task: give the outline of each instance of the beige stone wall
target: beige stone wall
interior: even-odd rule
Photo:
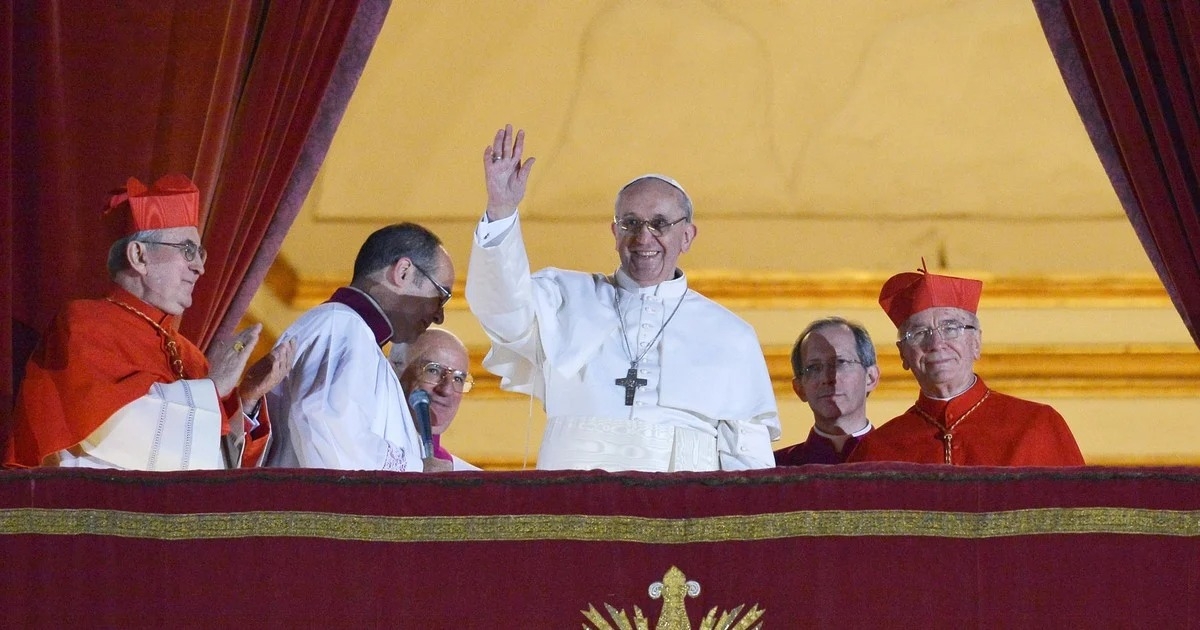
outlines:
[[[1022,0],[933,1],[906,0],[655,2],[646,1],[462,2],[396,2],[312,192],[285,244],[271,283],[256,298],[250,314],[277,335],[303,309],[347,277],[358,245],[376,227],[402,219],[426,223],[445,239],[463,280],[472,230],[484,203],[480,155],[497,127],[510,121],[528,130],[527,154],[538,156],[523,213],[532,264],[610,271],[617,264],[607,224],[615,189],[637,173],[668,172],[687,186],[697,205],[698,240],[682,262],[713,293],[756,326],[769,359],[775,361],[811,318],[839,312],[867,323],[887,357],[895,334],[870,297],[887,274],[917,267],[924,256],[931,268],[984,278],[985,351],[997,359],[983,365],[1022,395],[1053,403],[1066,415],[1090,462],[1200,462],[1200,438],[1191,424],[1200,411],[1200,363],[1190,337],[1163,294],[1084,133],[1028,1]],[[536,451],[541,411],[527,401],[483,387],[467,404],[446,442],[466,458],[509,466]],[[889,385],[871,400],[871,416],[881,422],[910,404],[915,389],[896,364]],[[812,420],[786,388],[786,374],[776,373],[786,443],[801,439]],[[446,323],[467,340],[478,362],[487,342],[460,298],[454,299]]]

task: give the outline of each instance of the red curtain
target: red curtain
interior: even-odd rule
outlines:
[[[1195,341],[1200,345],[1200,175],[1200,34],[1200,3],[1168,0],[1035,0],[1034,4],[1064,80],[1129,219]]]
[[[0,445],[7,439],[7,419],[14,400],[14,381],[17,372],[14,368],[14,343],[15,331],[13,317],[14,262],[13,251],[14,230],[13,219],[13,172],[14,162],[12,153],[13,123],[13,57],[11,44],[13,40],[13,7],[11,3],[2,3],[0,7],[0,97]]]
[[[109,284],[104,268],[105,253],[120,228],[99,215],[104,194],[133,174],[146,181],[166,172],[183,172],[196,178],[205,202],[203,234],[211,258],[183,323],[183,333],[205,347],[225,321],[228,329],[241,317],[305,197],[385,16],[390,0],[253,2],[222,0],[163,2],[159,0],[19,0],[0,7],[0,44],[6,71],[0,79],[0,122],[5,127],[0,153],[7,166],[0,179],[0,299],[0,413],[9,418],[22,365],[38,334],[68,299],[101,296]]]
[[[301,207],[386,14],[388,1],[366,2],[272,2],[267,5],[244,81],[240,85],[224,152],[211,163],[199,165],[216,173],[212,207],[205,224],[204,241],[210,252],[207,276],[196,288],[195,302],[183,322],[182,332],[204,349],[217,334],[231,334],[278,252],[283,237]]]

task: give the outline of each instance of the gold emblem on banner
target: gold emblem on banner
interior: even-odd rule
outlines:
[[[700,583],[688,580],[677,567],[673,566],[665,574],[662,581],[651,584],[648,590],[651,599],[663,599],[662,611],[657,623],[652,626],[639,607],[634,606],[634,616],[632,622],[624,609],[619,610],[606,602],[604,606],[612,620],[611,622],[590,603],[587,611],[580,611],[594,626],[583,625],[585,629],[606,630],[693,630],[686,610],[685,597],[697,597],[700,592]],[[765,612],[755,604],[745,614],[741,614],[745,605],[741,604],[730,610],[722,611],[718,616],[718,608],[714,606],[702,620],[698,630],[760,630],[764,626],[759,620]]]

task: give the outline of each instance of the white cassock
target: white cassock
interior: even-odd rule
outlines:
[[[58,452],[57,466],[157,471],[171,471],[227,468],[221,448],[222,410],[213,381],[207,378],[154,384],[146,395],[132,401],[120,409],[78,445]],[[241,422],[233,421],[231,426],[237,434],[228,436],[239,461],[244,435]]]
[[[419,439],[399,382],[370,327],[355,309],[341,303],[329,302],[309,310],[284,332],[278,343],[295,340],[295,361],[288,375],[268,395],[276,443],[267,457],[267,466],[365,470],[422,471]],[[381,311],[367,315],[384,318]]]
[[[481,222],[475,236],[466,285],[467,301],[493,343],[483,366],[500,377],[502,389],[530,394],[542,400],[548,420],[537,463],[539,469],[583,469],[667,471],[767,468],[775,465],[770,443],[780,435],[776,402],[760,344],[752,327],[730,311],[687,288],[685,276],[642,289],[620,270],[613,277],[550,268],[531,275],[518,220],[516,216],[495,222]],[[625,406],[625,388],[614,383],[629,371],[633,357],[645,352],[636,375],[647,383],[636,390],[632,406]],[[618,284],[626,343],[616,309],[618,290]]]

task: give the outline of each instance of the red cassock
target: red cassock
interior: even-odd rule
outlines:
[[[171,367],[165,338],[144,318],[109,300],[76,300],[58,314],[26,366],[26,373],[15,408],[13,434],[5,454],[6,467],[31,467],[41,465],[48,456],[81,443],[124,406],[148,393],[154,383],[173,383],[179,378]],[[185,379],[204,379],[210,370],[206,358],[196,346],[175,332],[176,318],[116,287],[109,297],[137,309],[171,333],[177,343]],[[266,444],[270,424],[263,409],[258,429],[247,435],[242,465],[258,461]],[[221,401],[223,425],[222,434],[228,434],[230,417],[241,417],[240,405],[236,389]]]
[[[849,458],[849,462],[876,461],[894,461],[918,463],[993,466],[1084,466],[1083,458],[1075,440],[1062,416],[1050,406],[1009,396],[989,389],[980,377],[976,383],[964,393],[949,401],[930,399],[921,393],[915,405],[903,414],[875,429],[860,442]],[[951,461],[945,460],[948,441]]]

